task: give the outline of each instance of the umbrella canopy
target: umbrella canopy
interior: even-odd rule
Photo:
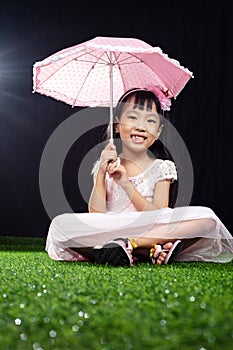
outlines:
[[[36,62],[33,67],[33,92],[37,92],[57,99],[73,106],[88,106],[92,107],[97,106],[110,106],[110,122],[112,125],[113,113],[113,108],[123,93],[132,88],[150,86],[158,86],[165,95],[169,97],[176,97],[188,81],[192,76],[192,72],[180,65],[178,61],[171,59],[158,47],[153,47],[141,40],[132,38],[97,37],[88,41],[60,51],[39,62]]]

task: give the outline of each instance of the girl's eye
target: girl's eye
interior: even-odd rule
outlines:
[[[128,118],[134,120],[138,119],[135,117],[137,116],[130,115],[129,114]]]
[[[150,123],[156,123],[155,119],[148,119],[147,122]]]

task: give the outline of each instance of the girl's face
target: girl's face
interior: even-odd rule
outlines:
[[[120,135],[123,145],[135,150],[140,149],[148,149],[158,138],[160,134],[162,129],[162,125],[160,125],[160,120],[159,116],[157,112],[156,106],[153,102],[151,110],[147,110],[146,105],[144,109],[134,108],[134,97],[132,97],[130,101],[127,103],[123,109],[123,112],[117,125],[115,129]]]

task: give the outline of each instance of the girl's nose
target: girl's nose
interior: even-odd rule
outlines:
[[[136,130],[140,131],[141,132],[145,131],[146,129],[144,125],[141,124],[136,126]]]

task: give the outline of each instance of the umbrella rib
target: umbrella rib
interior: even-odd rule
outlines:
[[[78,58],[80,58],[86,55],[90,55],[96,58],[98,58],[98,57],[92,54],[92,51],[94,51],[93,49],[91,52],[84,52],[75,58],[73,59],[76,61],[82,61]],[[89,61],[83,60],[84,62],[88,62]],[[91,61],[89,62],[96,63],[92,61]]]
[[[44,84],[47,80],[51,78],[51,76],[54,76],[60,68],[61,67],[57,67],[57,69],[55,69],[55,71],[44,80],[40,82],[41,83],[37,85],[38,87],[42,84]],[[69,64],[72,60],[77,60],[78,62],[79,57],[85,56],[87,53],[85,52],[83,53],[79,56],[74,59],[72,59],[66,62],[63,66],[63,67]]]
[[[82,84],[76,96],[76,97],[73,102],[72,107],[74,107],[78,97],[84,85],[90,74],[92,69],[93,69],[95,64],[93,64],[91,68],[89,70],[85,78],[85,79]]]
[[[125,64],[138,63],[144,62],[142,60],[138,58],[134,55],[130,53],[126,53],[131,56],[129,56],[123,59],[118,61],[119,60],[117,60],[120,55],[119,54],[117,58],[116,56],[116,60],[117,64],[122,64],[121,62],[127,61],[128,60],[132,58],[130,57],[134,57],[136,60],[136,62],[128,62]]]
[[[105,59],[99,58],[100,57],[94,55],[90,52],[85,52],[81,54],[73,60],[80,62],[86,62],[93,63],[93,65],[90,70],[89,72],[89,74],[92,68],[93,70],[94,65],[98,63],[99,64],[108,65],[109,63],[110,62],[103,60]],[[102,60],[104,62],[95,62],[87,60],[80,60],[79,58],[84,56],[86,55],[88,54],[98,59],[98,60]],[[51,78],[51,76],[55,75],[56,73],[60,68],[59,66],[54,72],[39,84],[37,85],[38,87],[42,84],[44,84],[47,80]],[[72,60],[72,58],[70,61],[66,62],[63,66],[63,67],[69,64]],[[77,97],[75,100],[76,101]],[[93,49],[92,51],[94,51]]]
[[[82,62],[93,63],[94,65],[97,64],[108,65],[108,64],[107,60],[106,62],[95,62],[87,60],[78,60],[78,62]]]
[[[122,65],[130,64],[129,65],[133,63],[146,63],[141,59],[140,59],[136,56],[133,54],[129,53],[127,54],[131,56],[129,58],[129,56],[119,61],[118,60],[118,59],[121,54],[121,52],[116,58],[115,62],[116,61],[117,65],[118,63],[119,70]],[[133,61],[129,62],[124,62],[125,61],[126,61],[132,58],[133,57],[138,61],[132,62]],[[148,64],[147,66],[151,71],[153,77],[154,73],[154,72]],[[162,83],[160,77],[158,77],[160,82],[161,85]],[[122,79],[122,81],[124,87],[124,82]],[[169,91],[173,92],[170,90],[169,90]],[[123,61],[124,63],[122,63]]]
[[[82,90],[82,89],[90,74],[92,69],[94,68],[95,64],[102,64],[106,65],[109,64],[110,60],[110,58],[109,58],[109,62],[108,62],[101,58],[92,54],[91,55],[99,60],[101,60],[104,62],[95,62],[84,60],[82,61],[87,62],[93,63],[93,64],[89,70],[77,94],[76,97],[73,102],[72,107],[74,107],[81,90]],[[106,56],[110,57],[108,55]]]
[[[90,54],[90,55],[96,58],[96,60],[97,58],[99,62],[99,60],[103,61],[103,63],[107,64],[111,61],[107,62],[109,61],[105,60],[101,57],[99,57],[91,53]],[[97,63],[96,61],[95,63]]]
[[[121,54],[121,52],[118,52],[120,53],[116,56],[114,62],[113,60],[113,65],[114,65],[119,62],[117,61]]]
[[[139,64],[143,62],[144,61],[137,61],[133,62],[130,62],[120,63],[119,66],[129,64],[129,65],[132,64],[136,64],[134,63]],[[118,63],[119,63],[119,62],[118,61]]]
[[[119,56],[120,58],[121,53],[118,53],[120,54],[116,57],[115,58],[115,62],[114,60],[113,65],[121,65],[126,64],[139,63],[144,62],[140,59],[137,59],[137,61],[133,62],[132,61],[124,63],[120,63],[130,59],[132,57],[127,57],[121,60],[118,60]],[[133,57],[138,58],[134,56],[133,56],[129,53],[127,53]]]

